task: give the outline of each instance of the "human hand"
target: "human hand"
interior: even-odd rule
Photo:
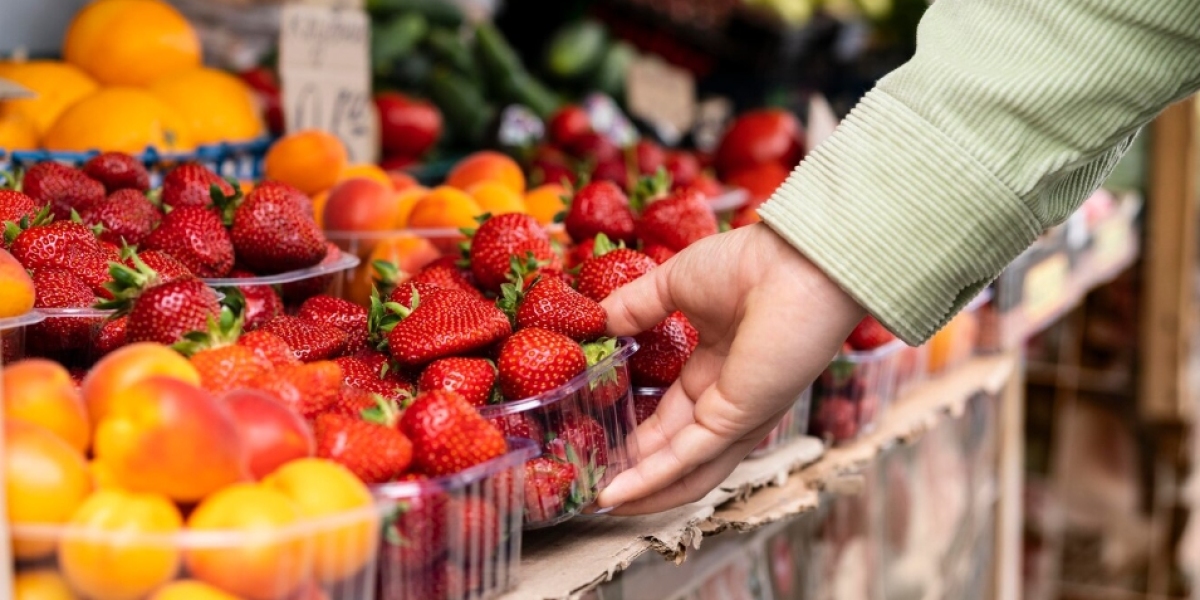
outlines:
[[[865,311],[805,257],[763,223],[703,239],[658,268],[613,293],[603,304],[609,314],[609,334],[630,336],[651,328],[676,310],[683,312],[700,334],[699,344],[675,383],[665,392],[655,413],[636,429],[633,441],[641,458],[636,467],[618,475],[598,497],[598,509],[615,508],[611,514],[630,515],[658,512],[696,501],[716,487],[774,427],[802,392],[830,362]]]

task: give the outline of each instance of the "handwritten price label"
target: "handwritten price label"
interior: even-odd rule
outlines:
[[[331,132],[344,142],[352,162],[374,162],[377,158],[377,136],[378,124],[371,97],[369,61],[369,18],[360,8],[288,4],[281,10],[280,64],[285,122],[288,131],[316,128]]]
[[[1066,292],[1069,273],[1069,263],[1066,255],[1059,253],[1047,258],[1029,269],[1025,277],[1023,295],[1024,313],[1027,323],[1039,323],[1050,316],[1063,305],[1066,299]]]
[[[639,58],[631,65],[626,77],[626,100],[631,113],[657,127],[667,129],[663,132],[678,138],[690,129],[696,117],[696,98],[695,81],[690,72],[669,64],[657,57]]]

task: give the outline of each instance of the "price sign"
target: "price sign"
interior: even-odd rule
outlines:
[[[314,4],[288,4],[281,10],[280,63],[285,124],[289,131],[314,128],[329,131],[344,142],[352,162],[375,162],[378,153],[377,120],[371,96],[369,61],[369,20],[364,11],[357,7]]]
[[[671,137],[677,138],[690,129],[696,117],[696,99],[695,80],[689,72],[669,64],[657,57],[651,56],[635,60],[628,70],[626,88],[627,104],[631,113],[661,129]]]
[[[1112,266],[1124,256],[1130,243],[1131,234],[1129,225],[1125,220],[1118,217],[1108,219],[1098,227],[1095,234],[1093,246],[1093,252],[1096,263],[1096,268],[1102,269]]]
[[[1069,262],[1066,254],[1058,253],[1045,259],[1028,270],[1024,279],[1023,300],[1025,318],[1027,323],[1039,323],[1053,314],[1065,302],[1069,272]]]

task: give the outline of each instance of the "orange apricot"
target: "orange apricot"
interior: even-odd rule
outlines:
[[[60,525],[67,522],[92,491],[91,479],[83,455],[45,428],[18,420],[5,420],[2,461],[7,505],[7,519],[11,526],[18,529],[23,525]],[[20,559],[36,559],[46,557],[55,551],[56,539],[39,536],[22,536],[18,531],[13,534],[13,554]]]
[[[78,452],[85,453],[89,446],[91,429],[84,403],[68,371],[58,363],[43,359],[28,359],[7,366],[0,373],[0,394],[3,398],[5,418],[17,419],[42,426],[62,439]]]
[[[187,359],[167,346],[151,343],[137,343],[122,347],[105,356],[91,370],[83,381],[82,392],[93,428],[107,415],[110,405],[132,385],[153,376],[172,377],[191,384],[199,385],[201,381],[200,375]]]
[[[446,184],[461,190],[466,190],[478,183],[485,181],[497,181],[510,188],[514,193],[521,194],[525,193],[525,177],[520,165],[510,157],[495,151],[486,150],[476,152],[459,161],[451,170],[446,179]]]

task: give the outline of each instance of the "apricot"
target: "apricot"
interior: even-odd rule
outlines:
[[[152,595],[148,600],[240,600],[239,598],[213,586],[195,580],[182,580],[170,584],[161,588]]]
[[[569,193],[561,184],[546,184],[530,190],[525,196],[524,201],[528,213],[544,225],[548,225],[553,222],[558,214],[566,210],[566,205],[563,198]]]
[[[88,450],[91,435],[90,424],[82,398],[67,370],[57,363],[43,359],[28,359],[7,366],[0,373],[0,397],[3,397],[5,418],[18,419],[44,427],[62,439],[82,454]]]
[[[474,199],[464,191],[448,186],[440,186],[430,191],[416,202],[408,218],[408,227],[417,229],[474,228],[478,226],[475,218],[484,212]]]
[[[200,384],[200,375],[187,359],[167,346],[151,343],[138,343],[125,346],[108,354],[96,364],[84,379],[82,390],[90,420],[94,428],[106,415],[112,402],[134,384],[153,376],[165,376],[196,385]]]
[[[265,487],[276,490],[294,502],[307,522],[316,523],[314,569],[317,579],[326,583],[338,581],[358,572],[377,552],[379,518],[371,492],[361,480],[342,465],[324,459],[307,458],[290,462],[265,478],[262,483]]]
[[[393,170],[386,172],[395,191],[400,192],[413,187],[419,187],[419,183],[417,179],[410,174],[402,171]]]
[[[3,464],[8,522],[15,528],[25,525],[59,525],[67,522],[92,490],[91,479],[83,456],[67,443],[45,428],[18,420],[5,420]],[[54,553],[56,540],[37,536],[22,536],[19,531],[14,533],[13,552],[18,559],[36,559]]]
[[[291,133],[277,140],[269,149],[264,159],[265,176],[267,180],[279,181],[289,184],[310,196],[332,187],[348,164],[348,154],[342,142],[335,136],[325,131],[311,129]]]
[[[109,411],[96,430],[95,458],[109,468],[120,487],[134,491],[158,493],[182,503],[196,502],[217,490],[248,478],[247,459],[236,423],[230,410],[207,392],[195,385],[166,377],[155,376],[130,386],[109,406]]]
[[[483,181],[471,187],[468,192],[476,201],[484,212],[496,215],[510,213],[527,213],[527,208],[521,194],[514,191],[506,185],[497,181]]]
[[[339,183],[353,179],[365,179],[377,182],[383,185],[390,191],[396,191],[393,186],[392,179],[387,172],[377,165],[366,163],[358,163],[347,166],[341,173],[338,180]]]
[[[59,564],[72,586],[94,600],[137,600],[175,577],[181,563],[181,552],[172,536],[182,530],[183,520],[179,510],[171,500],[162,495],[137,493],[115,489],[96,491],[76,512],[70,522],[71,530],[80,532],[65,539],[59,551]]]
[[[312,566],[313,538],[294,531],[303,516],[298,506],[281,492],[259,484],[238,484],[224,489],[207,498],[194,510],[187,522],[188,529],[196,532],[221,531],[231,536],[229,543],[188,550],[185,561],[189,571],[199,580],[251,600],[273,600],[293,593],[308,578]]]
[[[5,250],[0,249],[0,318],[6,318],[18,316],[28,312],[33,308],[35,301],[35,290],[31,277],[22,265]]]
[[[347,289],[347,298],[364,306],[368,305],[371,292],[376,274],[373,262],[380,260],[390,263],[396,267],[398,272],[398,280],[404,280],[441,256],[441,251],[430,241],[419,236],[404,233],[380,241],[362,263],[351,274]]]
[[[408,227],[408,222],[414,206],[430,191],[426,187],[415,185],[403,189],[395,193],[394,200],[397,206],[397,219],[394,225],[394,229],[402,229]]]
[[[57,571],[47,568],[18,572],[13,581],[13,600],[77,600],[77,596],[73,592],[66,581]]]
[[[341,182],[331,189],[323,210],[324,215],[323,222],[325,228],[331,231],[372,232],[390,230],[397,219],[398,205],[394,199],[394,193],[390,187],[373,180],[357,178]]]
[[[231,411],[248,456],[250,475],[259,480],[288,461],[311,456],[315,453],[315,443],[312,432],[307,423],[295,412],[271,395],[258,390],[242,389],[228,392],[222,400]]]
[[[459,189],[465,190],[478,183],[485,181],[496,181],[504,185],[517,194],[523,194],[525,190],[525,180],[523,171],[518,163],[507,155],[495,151],[485,150],[476,152],[459,161],[451,170],[447,177],[446,184]]]

